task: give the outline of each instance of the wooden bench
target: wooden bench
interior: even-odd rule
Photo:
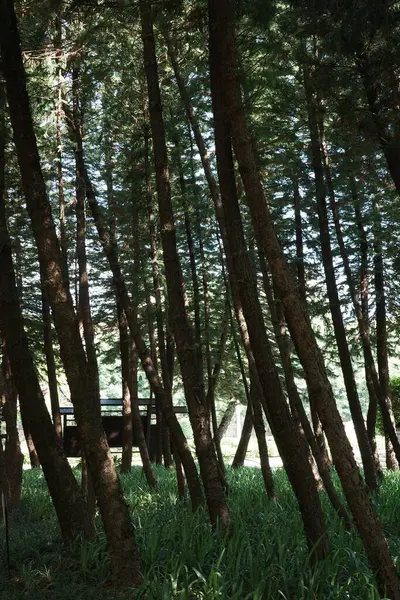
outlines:
[[[101,414],[103,427],[106,434],[108,443],[112,451],[117,452],[122,452],[123,428],[123,403],[121,398],[109,398],[107,399],[101,399]],[[61,407],[60,412],[62,417],[63,427],[63,437],[64,451],[68,457],[80,457],[82,453],[80,439],[78,429],[75,420],[73,407]],[[150,441],[149,446],[149,454],[152,455],[154,446],[154,442],[157,430],[156,425],[151,423],[152,417],[156,414],[156,410],[154,400],[149,398],[137,398],[137,402],[139,407],[145,437]],[[187,406],[175,406],[173,411],[177,414],[187,414]],[[139,447],[133,432],[133,448]],[[150,432],[147,430],[150,424]]]

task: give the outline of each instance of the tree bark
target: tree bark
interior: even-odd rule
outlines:
[[[400,583],[381,526],[373,509],[353,455],[326,373],[321,352],[317,344],[310,321],[277,238],[253,155],[253,151],[245,120],[239,85],[231,0],[209,0],[209,6],[212,13],[211,30],[214,34],[222,56],[225,73],[232,81],[225,88],[225,103],[226,119],[230,123],[233,143],[248,201],[253,225],[260,248],[265,252],[279,296],[284,306],[287,323],[307,379],[310,399],[315,405],[327,436],[341,482],[356,525],[365,547],[371,569],[377,573],[380,588],[383,594],[385,589],[395,600],[400,597]]]
[[[336,205],[327,156],[326,150],[323,146],[324,140],[319,137],[323,132],[321,124],[318,128],[318,106],[308,65],[304,64],[303,68],[304,86],[307,105],[308,120],[311,143],[311,155],[312,165],[315,177],[315,186],[319,227],[320,246],[330,310],[348,402],[364,468],[364,473],[367,485],[372,492],[378,488],[378,482],[372,450],[370,446],[360,402],[345,329],[334,269],[331,239],[325,193],[324,173],[331,204]],[[335,222],[336,233],[339,242],[338,230]]]
[[[394,424],[394,419],[390,395],[389,376],[389,368],[387,338],[386,302],[385,285],[385,276],[382,243],[382,224],[379,203],[373,201],[374,221],[373,233],[374,241],[374,273],[376,316],[376,353],[377,357],[379,382],[384,402],[387,406],[392,424]],[[386,449],[386,460],[387,468],[392,469],[398,469],[399,467],[392,444],[389,431],[385,431]]]
[[[355,220],[359,235],[360,260],[359,283],[359,290],[361,314],[369,335],[368,277],[368,242],[366,232],[364,228],[360,202],[355,181],[353,177],[350,183],[355,215]],[[383,474],[376,442],[376,424],[378,404],[378,400],[375,393],[369,370],[364,362],[365,375],[369,398],[369,403],[367,415],[367,433],[373,453],[378,477],[381,482]]]
[[[232,115],[228,115],[226,99],[232,91],[228,89],[233,82],[226,77],[225,61],[230,58],[226,54],[232,33],[233,24],[228,23],[226,15],[231,9],[229,2],[209,0],[209,18],[210,68],[214,121],[217,164],[228,242],[244,315],[248,330],[250,345],[265,401],[264,408],[291,484],[298,500],[308,542],[312,546],[316,545],[316,557],[323,558],[328,552],[328,538],[314,476],[309,463],[308,446],[299,429],[292,420],[283,392],[272,354],[264,323],[260,304],[258,299],[256,280],[246,247],[238,201],[231,144],[231,135]],[[233,67],[229,64],[228,71]]]
[[[260,257],[261,270],[263,277],[264,287],[270,312],[275,335],[279,350],[284,371],[287,392],[292,413],[293,416],[299,420],[302,428],[315,460],[319,474],[332,505],[337,512],[343,519],[346,524],[350,524],[351,520],[346,508],[343,504],[333,483],[330,472],[331,465],[326,448],[319,445],[306,413],[295,382],[293,366],[291,361],[289,340],[287,336],[282,304],[278,298],[274,297],[269,280],[265,258],[261,252]]]
[[[60,351],[71,393],[75,416],[82,439],[89,470],[93,482],[108,543],[112,570],[116,581],[126,584],[139,585],[141,580],[139,557],[134,538],[134,531],[111,453],[102,427],[99,398],[95,388],[89,377],[87,360],[80,336],[77,318],[73,309],[72,299],[62,272],[62,259],[40,163],[29,103],[16,18],[12,3],[8,0],[1,0],[0,5],[0,45],[10,113],[24,193],[41,264],[46,275],[46,293],[50,302],[60,345]],[[10,356],[12,347],[7,340]]]
[[[41,268],[41,284],[42,306],[43,338],[46,361],[47,372],[52,416],[55,430],[58,437],[62,438],[62,427],[60,409],[58,390],[56,366],[54,354],[53,342],[52,323],[50,307],[45,291],[45,276]]]
[[[156,323],[158,342],[158,346],[161,368],[162,381],[167,394],[170,398],[169,401],[172,405],[172,372],[169,365],[168,356],[168,347],[164,330],[164,315],[161,294],[162,286],[160,275],[160,268],[157,255],[157,235],[153,203],[153,197],[151,185],[151,180],[149,150],[149,141],[150,135],[149,126],[147,120],[147,111],[144,109],[144,117],[145,121],[144,130],[144,159],[145,191],[148,219],[148,225],[150,237],[150,254],[152,269],[153,288],[156,305]],[[170,468],[173,463],[169,431],[161,415],[161,429],[162,441],[161,439],[165,467]],[[178,489],[182,482],[178,479]],[[177,477],[179,474],[179,468],[177,464]],[[157,368],[156,362],[154,367]]]
[[[71,541],[78,535],[84,534],[90,537],[93,533],[87,515],[84,500],[62,448],[60,439],[56,435],[51,419],[48,413],[28,344],[17,294],[12,258],[11,241],[7,234],[4,195],[0,193],[0,330],[5,340],[7,355],[18,392],[22,420],[26,428],[31,432],[57,516],[62,536],[65,541]]]
[[[207,408],[206,409],[202,366],[199,360],[199,352],[196,347],[191,325],[187,315],[186,297],[180,263],[177,251],[176,236],[173,213],[162,108],[159,84],[151,8],[148,0],[141,0],[139,4],[141,20],[144,52],[144,63],[147,81],[149,100],[149,108],[156,176],[156,183],[164,260],[170,312],[173,329],[193,434],[210,517],[213,524],[218,522],[225,528],[229,528],[229,512],[223,486],[220,479],[216,454],[212,439]]]
[[[0,412],[5,423],[5,443],[3,453],[5,481],[3,488],[5,495],[7,506],[10,511],[19,504],[21,495],[23,465],[24,457],[21,450],[17,424],[17,399],[15,394],[9,392],[3,372],[3,370],[0,366]],[[4,430],[0,424],[1,433],[4,434]]]

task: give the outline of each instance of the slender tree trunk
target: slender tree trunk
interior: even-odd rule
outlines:
[[[10,511],[19,504],[21,495],[22,477],[22,472],[24,458],[21,450],[17,424],[17,399],[15,394],[9,392],[3,372],[3,370],[0,366],[0,411],[5,422],[5,432],[6,436],[3,454],[4,466],[5,484],[3,487],[8,508]]]
[[[72,75],[73,107],[73,113],[74,127],[76,134],[75,158],[76,178],[75,184],[76,196],[75,201],[76,223],[76,254],[78,270],[78,294],[77,309],[82,339],[84,343],[87,360],[88,375],[92,383],[94,391],[100,401],[100,391],[99,376],[90,303],[90,297],[87,267],[86,238],[86,216],[84,172],[82,168],[83,157],[82,136],[82,112],[79,95],[79,69],[74,68]],[[82,459],[82,474],[81,485],[87,504],[90,518],[94,521],[96,505],[90,473],[85,455]]]
[[[236,407],[238,403],[236,399],[232,399],[234,400],[230,400],[223,414],[217,430],[217,435],[220,441],[225,437],[231,423],[235,415]]]
[[[66,227],[65,218],[65,200],[64,187],[63,166],[62,143],[63,98],[63,79],[62,56],[62,8],[60,8],[59,13],[56,18],[56,25],[55,48],[57,49],[58,55],[56,59],[57,79],[56,119],[57,164],[57,180],[59,207],[60,244],[61,248],[63,268],[63,275],[66,281],[69,282],[68,255],[68,248]]]
[[[146,346],[137,318],[136,311],[133,310],[119,263],[117,250],[112,242],[94,192],[89,176],[86,171],[86,194],[101,244],[106,255],[113,278],[116,291],[122,307],[126,315],[130,331],[135,343],[142,366],[150,385],[162,408],[164,418],[170,430],[172,439],[180,455],[185,472],[191,497],[193,509],[199,508],[203,501],[203,497],[195,463],[186,439],[176,416],[173,411],[172,399],[171,394],[165,391],[159,378],[150,354]]]
[[[307,307],[305,265],[304,258],[303,235],[303,231],[301,211],[301,197],[297,177],[293,177],[294,204],[295,218],[296,244],[297,281],[300,297]],[[317,444],[326,464],[330,469],[330,461],[326,447],[323,430],[317,413],[314,405],[310,403],[310,412]]]
[[[261,307],[258,299],[256,278],[251,265],[245,241],[238,201],[231,143],[231,126],[225,104],[228,88],[232,83],[224,74],[227,45],[230,40],[231,31],[226,29],[228,24],[225,11],[230,9],[229,3],[209,0],[210,48],[210,68],[217,163],[229,247],[249,335],[250,344],[265,400],[264,407],[281,456],[290,481],[298,500],[309,545],[316,546],[316,557],[323,558],[328,552],[328,538],[315,480],[309,461],[308,446],[299,429],[292,420],[283,392],[264,324]]]
[[[374,226],[373,230],[374,240],[374,272],[376,315],[376,349],[378,368],[379,381],[384,401],[388,409],[391,421],[394,424],[393,412],[391,403],[389,383],[389,368],[387,338],[386,303],[385,286],[385,277],[382,244],[382,227],[380,209],[378,202],[374,202]],[[398,469],[399,467],[390,438],[390,432],[385,431],[386,449],[386,460],[387,468],[392,469]]]
[[[117,295],[116,301],[119,335],[119,341],[121,364],[122,388],[123,416],[122,452],[121,467],[121,472],[129,472],[131,468],[132,458],[133,430],[132,405],[130,392],[131,388],[137,397],[137,354],[130,336],[126,317]],[[112,152],[108,137],[110,135],[108,123],[104,125],[105,148],[105,178],[107,190],[107,199],[109,215],[109,226],[111,243],[117,248],[117,228],[115,215],[116,209],[114,201]]]
[[[264,288],[266,295],[271,317],[284,371],[287,392],[292,413],[299,420],[314,457],[319,473],[328,496],[334,508],[348,525],[351,521],[350,517],[338,494],[332,480],[330,473],[331,465],[326,448],[327,447],[319,445],[306,413],[295,382],[293,366],[291,361],[289,340],[286,334],[286,324],[284,319],[283,308],[282,304],[278,298],[274,297],[269,280],[265,256],[261,252],[260,257],[261,271],[263,276]]]
[[[239,86],[231,0],[209,0],[211,16],[210,31],[215,37],[215,43],[219,45],[225,76],[232,78],[225,90],[225,112],[227,121],[231,124],[232,139],[251,213],[252,222],[260,248],[265,252],[279,296],[284,306],[287,323],[307,379],[310,399],[315,405],[328,439],[342,485],[355,522],[365,547],[371,568],[377,574],[380,588],[397,600],[400,596],[399,579],[388,549],[388,545],[365,488],[332,393],[332,389],[326,374],[321,352],[316,341],[309,318],[281,249],[272,221],[253,154],[253,150],[245,121]]]
[[[360,202],[357,191],[355,179],[353,177],[350,183],[354,209],[355,213],[355,221],[357,226],[359,237],[360,260],[359,281],[359,293],[362,318],[369,335],[369,317],[368,294],[368,242],[366,233],[364,228]],[[369,398],[369,405],[367,415],[367,432],[374,457],[377,473],[381,481],[383,475],[376,443],[376,425],[378,402],[373,386],[369,371],[364,360],[365,375]]]
[[[243,467],[245,460],[247,452],[253,429],[253,420],[252,405],[248,402],[242,429],[241,435],[238,446],[236,450],[234,458],[232,462],[232,467],[235,468]]]
[[[168,396],[170,397],[169,401],[172,405],[172,373],[169,368],[167,352],[168,350],[164,330],[164,322],[162,300],[161,292],[162,286],[160,275],[160,269],[157,254],[157,233],[155,223],[155,218],[153,204],[153,196],[151,186],[150,159],[149,158],[149,145],[150,133],[147,121],[147,113],[145,109],[144,114],[145,123],[144,132],[144,162],[145,184],[145,193],[147,206],[148,222],[150,238],[150,252],[152,271],[153,287],[156,305],[156,322],[161,371],[164,388]],[[172,466],[171,444],[170,441],[169,431],[164,420],[162,420],[161,425],[162,443],[165,467],[168,468]],[[179,468],[177,464],[177,477],[179,474]],[[178,488],[182,481],[178,479]]]
[[[304,83],[308,115],[308,120],[311,143],[312,164],[315,176],[315,183],[321,252],[330,309],[344,382],[350,410],[362,459],[367,486],[372,491],[377,489],[378,483],[374,460],[368,438],[354,374],[341,307],[334,268],[328,216],[325,193],[324,172],[332,209],[332,204],[336,204],[326,151],[323,145],[324,139],[320,144],[321,124],[318,129],[318,107],[308,66],[304,65],[303,69]],[[336,226],[336,232],[338,238],[338,231]]]
[[[398,460],[400,460],[400,443],[396,435],[395,428],[390,415],[390,407],[383,393],[376,368],[371,346],[368,323],[364,319],[361,305],[356,290],[353,279],[348,256],[341,229],[340,216],[338,208],[333,193],[332,186],[330,186],[331,191],[330,198],[330,205],[334,220],[336,234],[347,282],[357,319],[364,356],[365,367],[368,373],[367,378],[371,382],[381,410],[385,430],[391,441]],[[327,183],[330,184],[330,172],[327,170]],[[327,165],[327,153],[325,147],[325,162]]]
[[[212,439],[208,413],[205,403],[204,385],[198,349],[196,347],[192,329],[187,314],[185,293],[181,268],[177,250],[176,235],[172,205],[162,107],[160,94],[151,9],[148,0],[139,1],[144,49],[144,61],[149,97],[149,110],[154,152],[157,191],[164,261],[171,318],[187,403],[208,507],[211,520],[214,524],[218,522],[224,527],[229,527],[229,513],[224,491],[220,478],[217,459]]]
[[[11,242],[7,232],[4,199],[4,194],[0,193],[0,306],[0,330],[5,340],[8,357],[19,396],[20,409],[23,422],[32,435],[57,516],[64,541],[70,541],[77,535],[84,534],[91,536],[93,532],[90,526],[83,497],[62,449],[61,443],[56,434],[43,397],[28,344],[17,294],[11,251]]]
[[[60,409],[58,390],[56,366],[55,361],[53,344],[52,323],[50,308],[50,306],[45,293],[44,275],[42,269],[41,271],[42,312],[43,332],[43,338],[47,370],[47,376],[49,388],[51,407],[52,416],[55,430],[58,437],[62,438],[62,427]]]
[[[99,396],[89,376],[87,360],[80,336],[78,321],[73,309],[72,299],[62,272],[62,257],[41,168],[26,87],[26,82],[16,18],[12,3],[2,0],[0,4],[0,47],[11,119],[24,193],[41,264],[46,276],[46,291],[51,307],[60,345],[60,351],[70,389],[77,422],[82,438],[84,450],[99,506],[109,547],[112,571],[116,581],[137,586],[141,581],[139,555],[134,539],[134,532],[127,506],[124,501],[119,480],[101,423]],[[10,357],[12,347],[6,337]]]

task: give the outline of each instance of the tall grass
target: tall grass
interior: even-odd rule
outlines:
[[[137,467],[130,474],[120,476],[136,529],[136,537],[141,551],[144,585],[138,590],[116,591],[108,585],[109,572],[105,541],[100,527],[95,544],[80,539],[71,547],[62,551],[54,514],[41,471],[25,472],[23,499],[21,506],[11,518],[11,547],[14,579],[13,583],[7,583],[3,532],[0,526],[0,598],[6,600],[89,600],[116,599],[159,600],[182,599],[282,600],[349,599],[379,600],[379,596],[362,547],[355,532],[346,532],[324,496],[323,501],[330,534],[331,552],[326,560],[315,564],[305,542],[297,504],[282,470],[274,472],[279,499],[273,503],[266,496],[259,470],[247,468],[229,472],[230,493],[229,500],[234,533],[229,540],[210,527],[206,514],[202,510],[193,515],[188,508],[176,499],[174,474],[158,468],[159,489],[150,493]],[[374,501],[395,557],[400,556],[400,475],[389,473]]]

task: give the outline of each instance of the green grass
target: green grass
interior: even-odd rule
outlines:
[[[193,513],[176,500],[174,474],[158,468],[159,489],[154,493],[149,492],[138,468],[134,468],[131,474],[122,476],[122,481],[135,525],[137,541],[140,547],[145,582],[140,590],[127,590],[118,593],[107,586],[109,571],[104,536],[100,530],[96,544],[79,539],[72,548],[62,551],[54,514],[41,471],[25,471],[23,499],[20,509],[13,515],[10,525],[12,562],[18,578],[12,585],[6,581],[4,535],[0,526],[0,598],[6,600],[69,600],[141,599],[151,600],[190,599],[275,600],[356,599],[376,600],[380,597],[360,542],[355,534],[346,532],[324,497],[324,507],[330,532],[331,552],[326,560],[316,565],[312,562],[304,539],[299,511],[284,472],[280,470],[274,472],[279,501],[273,503],[266,498],[259,470],[247,468],[229,473],[230,487],[229,500],[234,531],[230,541],[211,529],[205,512]],[[374,500],[383,525],[390,539],[392,554],[400,561],[400,475],[388,473],[381,490]]]

